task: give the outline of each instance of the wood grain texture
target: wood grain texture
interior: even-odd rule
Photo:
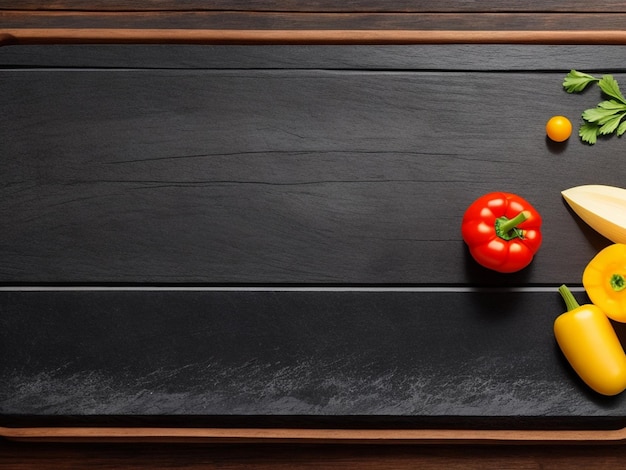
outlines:
[[[57,427],[22,428],[12,428],[0,427],[0,436],[16,442],[136,443],[189,444],[197,443],[212,444],[304,444],[325,445],[332,444],[407,445],[452,444],[473,445],[550,444],[575,444],[590,445],[597,442],[609,445],[622,444],[626,436],[626,429],[612,430],[520,430],[416,429],[325,429],[303,428],[192,428],[179,427],[173,428],[151,427]]]
[[[530,0],[523,2],[512,0],[495,1],[491,0],[424,0],[417,2],[409,0],[393,0],[381,2],[380,0],[353,0],[342,2],[337,2],[330,0],[317,0],[304,2],[296,0],[144,0],[140,2],[124,1],[67,0],[63,1],[46,2],[39,0],[0,0],[0,9],[12,10],[85,11],[208,11],[275,11],[316,13],[320,12],[395,12],[399,13],[456,12],[583,12],[626,12],[623,1],[617,0],[599,0],[592,3],[581,0]]]
[[[199,30],[335,30],[358,31],[439,31],[525,31],[530,34],[534,31],[552,31],[621,30],[626,13],[609,12],[590,15],[570,13],[522,13],[510,14],[486,13],[474,14],[452,13],[417,13],[413,14],[399,13],[315,13],[269,12],[265,13],[221,11],[195,12],[154,12],[150,13],[134,12],[115,13],[99,12],[16,12],[0,10],[1,30],[26,29],[153,29],[174,30],[178,29]]]
[[[4,2],[0,7],[0,20],[4,28],[0,32],[0,44],[113,43],[192,43],[214,44],[235,43],[294,44],[481,43],[590,44],[622,44],[626,42],[622,29],[626,13],[621,2],[598,2],[590,6],[579,2],[525,2],[522,6],[510,3],[479,2],[455,3],[420,2],[415,5],[404,2],[392,2],[382,5],[369,1],[341,3],[341,7],[324,1],[309,3],[282,1],[268,3],[250,2],[205,2],[197,1],[178,3],[155,1],[129,4],[118,2],[56,2],[51,5],[38,2]]]
[[[578,31],[514,30],[509,31],[495,30],[388,30],[372,29],[368,30],[252,29],[245,30],[233,29],[139,29],[69,28],[5,29],[0,36],[0,46],[11,45],[104,44],[188,44],[211,45],[285,45],[294,44],[317,45],[379,45],[392,44],[396,45],[413,44],[511,44],[592,45],[596,44],[611,45],[621,45],[626,43],[626,32],[619,30],[607,30],[603,29]]]
[[[234,46],[161,45],[127,46],[118,45],[57,45],[8,47],[0,49],[0,68],[46,67],[63,68],[71,61],[72,67],[99,68],[185,69],[189,70],[204,69],[224,70],[229,69],[262,69],[270,64],[272,68],[297,69],[355,70],[361,69],[386,71],[420,70],[459,71],[510,71],[525,72],[531,70],[540,70],[560,73],[568,67],[608,73],[618,73],[626,71],[626,54],[623,47],[606,45],[594,46],[498,45],[402,45],[368,46],[328,45]]]
[[[396,446],[332,445],[328,446],[268,445],[235,445],[209,446],[205,445],[93,444],[30,444],[5,442],[0,445],[0,468],[4,470],[76,468],[86,467],[108,469],[130,468],[137,469],[258,469],[262,470],[327,468],[346,469],[403,469],[487,470],[491,469],[534,470],[562,469],[585,470],[592,468],[602,470],[619,468],[626,456],[626,447],[609,445],[593,446],[547,446],[543,445],[489,446]]]
[[[15,228],[3,234],[2,281],[23,283],[110,282],[433,284],[536,284],[580,283],[579,273],[596,249],[606,243],[571,217],[558,190],[589,182],[619,185],[624,176],[622,170],[607,164],[622,142],[609,138],[592,148],[575,139],[556,149],[545,141],[543,123],[557,111],[575,117],[594,99],[565,94],[560,86],[564,73],[477,73],[293,70],[248,71],[50,71],[4,70],[0,100],[10,119],[2,129],[3,153],[15,156],[2,162],[3,187],[2,219]],[[539,207],[547,228],[543,249],[530,269],[508,278],[477,270],[467,257],[458,228],[464,209],[480,194],[498,188],[520,193]],[[554,161],[567,157],[566,166]]]

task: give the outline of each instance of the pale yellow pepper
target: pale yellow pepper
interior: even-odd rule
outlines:
[[[570,290],[564,284],[559,290],[567,306],[568,311],[560,315],[554,322],[554,333],[557,341],[563,353],[575,371],[587,385],[597,392],[604,395],[616,395],[626,389],[626,355],[611,323],[607,316],[596,306],[591,304],[579,305]]]
[[[599,307],[609,318],[619,322],[626,322],[626,244],[616,243],[601,250],[588,264],[583,273],[582,282],[592,303]]]

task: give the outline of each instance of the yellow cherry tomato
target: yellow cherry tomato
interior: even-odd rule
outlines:
[[[570,121],[566,117],[562,116],[554,116],[549,119],[546,125],[546,133],[550,139],[556,142],[562,142],[566,140],[571,136],[572,130],[572,125]]]
[[[562,286],[558,289],[565,301],[568,311],[560,315],[554,322],[554,332],[556,340],[564,355],[574,370],[587,385],[600,394],[610,396],[619,394],[626,389],[626,356],[615,331],[607,316],[596,306],[592,304],[588,304],[580,306],[566,286]]]

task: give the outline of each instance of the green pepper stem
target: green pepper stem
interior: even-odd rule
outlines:
[[[513,218],[508,220],[501,223],[499,228],[503,233],[507,233],[515,228],[524,221],[528,219],[529,215],[529,211],[521,211],[518,215]]]
[[[561,285],[558,290],[562,297],[565,302],[567,309],[567,311],[571,311],[581,306],[580,305],[575,298],[572,293],[566,285]]]
[[[620,274],[616,274],[611,275],[610,281],[610,285],[613,291],[618,292],[624,290],[626,287],[626,279]]]

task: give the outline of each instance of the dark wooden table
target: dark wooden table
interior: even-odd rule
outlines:
[[[626,37],[622,27],[626,20],[626,9],[620,0],[607,0],[591,3],[581,0],[529,0],[524,2],[483,0],[479,1],[436,0],[415,2],[404,0],[385,1],[367,0],[338,3],[328,0],[304,2],[296,0],[257,1],[193,0],[178,2],[171,0],[144,0],[140,2],[75,0],[53,2],[1,0],[0,17],[2,21],[2,42],[23,44],[65,42],[73,43],[100,42],[239,43],[391,43],[512,43],[624,44]]]
[[[591,397],[556,356],[548,327],[563,305],[550,289],[562,281],[577,286],[584,261],[607,243],[566,212],[556,189],[592,181],[620,185],[625,171],[610,164],[624,144],[614,137],[589,148],[573,138],[565,147],[546,142],[542,125],[551,114],[577,115],[597,98],[565,96],[559,85],[569,67],[623,74],[626,8],[619,2],[420,2],[359,2],[348,7],[330,2],[186,2],[146,1],[129,9],[123,2],[56,2],[54,7],[0,0],[0,42],[0,66],[5,86],[1,101],[11,119],[2,130],[2,151],[16,160],[3,161],[3,223],[15,228],[4,232],[0,296],[4,314],[3,408],[4,426],[66,426],[73,409],[72,426],[111,425],[112,410],[123,410],[114,419],[124,427],[141,409],[149,413],[131,425],[238,426],[269,424],[249,414],[256,410],[271,415],[285,390],[297,388],[300,401],[288,405],[294,412],[335,416],[333,420],[280,419],[286,429],[303,425],[368,428],[401,429],[391,443],[416,426],[444,430],[443,444],[417,438],[413,444],[295,443],[129,443],[83,443],[0,442],[0,468],[118,467],[151,468],[417,468],[617,468],[626,452],[614,430],[623,427],[620,399],[610,402]],[[540,206],[546,222],[546,240],[530,271],[503,278],[474,267],[456,233],[441,235],[440,220],[427,207],[450,210],[444,217],[454,228],[467,202],[496,185],[523,194]],[[475,387],[502,386],[516,377],[516,370],[501,371],[504,363],[522,370],[530,389],[547,393],[543,411],[519,384],[516,398],[493,405],[494,393],[468,393],[469,404],[456,401],[446,413],[432,411],[464,397],[461,389],[449,394],[461,376]],[[517,350],[516,359],[488,359],[477,350],[464,352],[483,381],[469,380],[461,355],[436,346],[451,339],[441,313],[491,351]],[[198,372],[220,374],[214,364],[244,373],[228,380],[223,396],[207,405],[215,415],[235,405],[242,415],[218,422],[193,415],[208,404]],[[436,360],[448,366],[426,390],[431,404],[409,404],[406,376]],[[450,445],[450,433],[465,424],[480,432],[511,429],[518,434],[498,442],[490,435],[479,444]],[[520,288],[531,290],[507,305],[514,312],[496,323],[484,314],[493,310],[490,289]],[[212,362],[233,339],[258,355],[263,370],[234,353],[227,362]],[[300,312],[298,329],[286,321],[261,336],[263,321],[279,319],[275,310]],[[606,442],[563,445],[559,439],[586,440],[588,430],[607,430]],[[417,331],[419,318],[436,328],[415,347],[410,331]],[[489,404],[488,421],[460,419],[459,410],[478,410]],[[334,392],[344,403],[325,402],[328,383],[341,384],[352,393]],[[369,296],[332,290],[341,286],[383,287]],[[115,398],[90,419],[102,388]],[[388,344],[371,348],[381,324],[387,325]],[[77,44],[164,43],[170,46],[83,46]],[[179,303],[184,303],[189,324],[173,321]],[[330,325],[357,332],[347,338],[323,330]],[[244,297],[223,292],[223,287],[253,287]],[[430,305],[417,318],[408,314],[414,301]],[[380,376],[391,383],[374,403],[365,398],[380,391]],[[161,335],[168,330],[187,342],[171,345]],[[523,331],[523,340],[513,342],[497,332]],[[219,307],[232,316],[237,328],[221,323]],[[541,445],[523,433],[548,430]],[[172,314],[152,323],[150,309]],[[239,128],[251,140],[233,139],[229,131]],[[149,286],[166,289],[157,296],[138,288]],[[549,393],[563,393],[564,412]],[[287,292],[253,288],[267,286],[297,288]],[[301,365],[312,353],[318,360],[310,369]],[[460,103],[458,110],[436,108],[441,103]],[[198,289],[187,295],[171,289],[183,286]],[[513,107],[514,119],[502,111],[502,103]],[[273,386],[263,385],[264,374],[274,375]],[[467,336],[457,336],[457,346],[468,347]],[[517,162],[508,152],[518,152],[526,161]],[[202,345],[201,336],[211,336],[212,346]],[[211,314],[203,310],[207,304],[220,306]],[[422,214],[419,225],[410,222],[414,213]],[[120,358],[130,353],[134,359],[126,365]],[[205,126],[213,114],[223,119]],[[275,105],[286,114],[272,114]]]
[[[331,468],[336,469],[398,469],[499,470],[504,468],[515,470],[535,470],[568,469],[577,470],[622,468],[626,454],[626,447],[601,445],[591,446],[578,446],[522,445],[510,446],[386,445],[364,446],[342,445],[240,445],[218,446],[207,445],[81,444],[28,444],[0,443],[0,467],[4,470],[78,468],[114,469],[123,468],[148,469],[289,469]]]

